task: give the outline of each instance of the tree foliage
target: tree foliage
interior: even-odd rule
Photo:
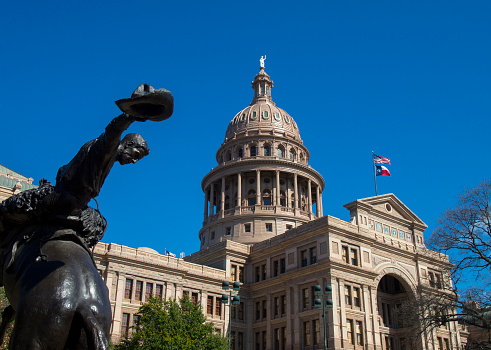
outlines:
[[[8,324],[4,335],[3,342],[0,346],[0,350],[8,349],[9,348],[9,344],[10,336],[12,332],[14,323],[13,322],[9,324]],[[10,304],[6,296],[4,287],[0,287],[0,314],[7,306],[11,305]]]
[[[131,350],[135,349],[150,350],[162,349],[167,350],[193,350],[212,349],[223,350],[228,349],[226,338],[222,337],[216,333],[211,323],[205,323],[206,319],[202,312],[201,305],[195,305],[187,296],[177,301],[174,300],[164,301],[158,298],[152,298],[145,304],[141,306],[138,312],[139,320],[131,335],[116,346],[116,350]]]

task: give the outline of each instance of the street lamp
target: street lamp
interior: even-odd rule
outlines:
[[[233,292],[239,292],[240,288],[240,282],[233,282],[231,290],[229,281],[222,281],[222,289],[229,292],[229,294],[222,294],[221,303],[225,305],[225,306],[229,305],[229,323],[227,335],[229,347],[230,349],[231,343],[231,310],[232,306],[236,306],[236,305],[240,304],[240,296],[237,295],[233,296],[232,295]]]
[[[323,315],[322,314],[323,319],[324,331],[324,349],[327,350],[327,336],[326,319],[326,315],[325,308],[333,308],[332,292],[332,288],[330,285],[326,285],[323,292],[320,285],[314,285],[314,294],[319,296],[323,299],[316,298],[314,301],[314,308],[318,308],[322,307]],[[331,298],[328,298],[328,295],[331,295]]]

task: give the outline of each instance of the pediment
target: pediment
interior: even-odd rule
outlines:
[[[360,199],[347,204],[345,206],[350,212],[362,210],[367,213],[370,217],[378,219],[394,221],[400,221],[401,223],[412,224],[418,226],[423,230],[427,228],[427,225],[398,198],[393,193]]]

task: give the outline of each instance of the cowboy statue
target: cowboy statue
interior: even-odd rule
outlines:
[[[134,91],[131,98],[115,101],[123,113],[112,120],[99,137],[84,144],[73,159],[58,170],[55,186],[42,179],[38,188],[22,192],[0,203],[0,282],[4,287],[11,305],[4,310],[0,327],[0,343],[9,322],[16,319],[10,342],[10,349],[109,349],[108,339],[111,322],[111,308],[107,289],[95,266],[91,250],[103,236],[107,225],[106,221],[97,209],[88,206],[89,202],[97,196],[115,162],[123,165],[137,162],[149,153],[149,149],[141,134],[129,133],[121,139],[123,132],[135,121],[163,121],[173,114],[173,96],[169,91],[142,84]]]

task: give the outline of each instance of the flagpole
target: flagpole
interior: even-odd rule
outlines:
[[[377,188],[376,175],[374,161],[374,156],[373,156],[374,154],[372,150],[372,161],[374,176],[374,180],[375,188],[376,196],[378,195],[377,192]]]

